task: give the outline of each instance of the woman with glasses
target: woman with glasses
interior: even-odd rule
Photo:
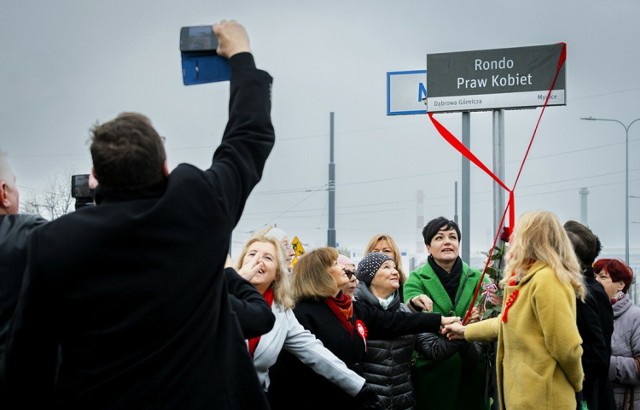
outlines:
[[[338,262],[338,253],[335,248],[323,247],[304,254],[293,267],[292,280],[292,295],[296,304],[294,312],[299,322],[321,340],[324,345],[353,370],[362,375],[362,364],[366,357],[370,339],[390,338],[427,331],[438,331],[440,326],[460,319],[443,317],[439,314],[423,313],[390,312],[377,309],[360,302],[357,297],[353,300],[342,291],[341,287],[349,281],[347,275]],[[272,409],[290,408],[291,392],[295,391],[298,397],[295,404],[299,408],[354,409],[353,399],[337,387],[311,371],[298,358],[284,351],[270,372],[272,384],[269,389],[269,397]]]
[[[344,255],[340,254],[338,257],[338,262],[342,267],[349,280],[342,288],[343,292],[352,298],[354,298],[354,294],[359,281],[358,280],[355,274],[356,269],[354,263],[351,259]]]
[[[594,264],[594,270],[596,278],[603,286],[612,304],[614,315],[614,328],[611,343],[612,350],[609,369],[609,378],[612,382],[617,409],[640,409],[640,307],[634,305],[629,296],[628,292],[633,279],[633,273],[630,267],[616,259],[599,259]]]

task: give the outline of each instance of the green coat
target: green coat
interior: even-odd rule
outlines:
[[[466,350],[462,350],[449,357],[434,361],[426,359],[417,354],[413,371],[413,377],[416,399],[416,409],[461,410],[487,409],[488,405],[484,401],[486,374],[486,361],[484,357],[479,361],[471,359]],[[450,315],[453,308],[453,303],[431,266],[427,263],[412,273],[404,284],[404,294],[406,302],[419,294],[425,294],[433,300],[433,311],[445,315]],[[481,272],[470,268],[467,264],[463,262],[463,270],[460,281],[463,286],[460,292],[459,300],[454,312],[456,316],[464,317],[471,303],[475,289],[481,277]]]

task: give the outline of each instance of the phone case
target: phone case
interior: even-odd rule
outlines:
[[[185,53],[181,53],[182,65],[182,73],[184,85],[192,85],[201,84],[224,81],[229,81],[231,72],[229,63],[226,58],[214,54],[200,53]]]

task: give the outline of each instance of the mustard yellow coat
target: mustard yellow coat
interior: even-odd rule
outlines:
[[[583,371],[581,363],[582,343],[576,324],[576,295],[570,284],[560,282],[552,269],[542,262],[536,262],[517,286],[506,286],[502,311],[498,317],[471,324],[466,327],[465,336],[466,340],[485,341],[498,340],[496,364],[500,409],[517,410],[552,410],[576,410],[575,392],[582,391]],[[517,290],[517,295],[512,305],[507,309],[508,300]],[[506,314],[506,324],[502,319]]]

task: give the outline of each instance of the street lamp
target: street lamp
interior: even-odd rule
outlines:
[[[621,125],[625,130],[625,155],[626,159],[625,164],[625,263],[629,266],[629,191],[628,193],[629,187],[629,129],[635,122],[640,121],[639,117],[627,125],[620,121],[615,119],[598,118],[590,117],[584,117],[580,120],[603,121],[615,122]]]

